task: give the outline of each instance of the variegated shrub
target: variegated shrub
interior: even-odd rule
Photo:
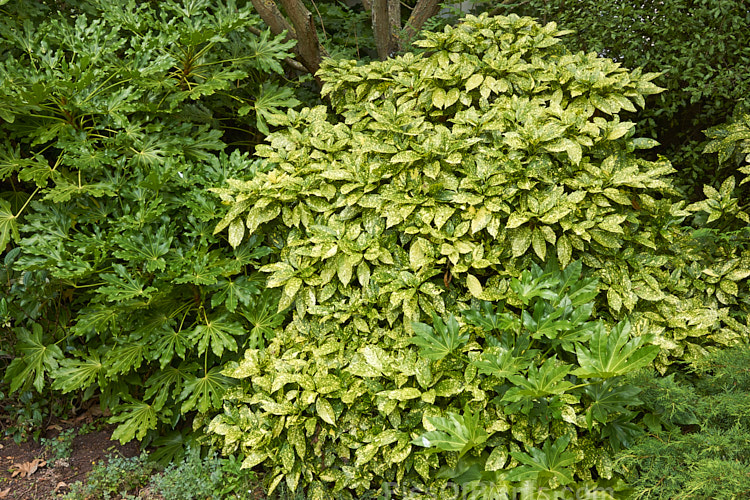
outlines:
[[[273,116],[274,123],[287,126],[256,150],[272,168],[214,189],[231,208],[215,232],[228,230],[230,243],[237,246],[249,235],[271,235],[284,243],[276,261],[260,269],[268,274],[268,286],[282,289],[280,308],[293,307],[293,319],[264,351],[248,351],[244,362],[224,374],[247,380],[226,402],[225,413],[212,421],[208,432],[223,436],[226,450],[242,449],[248,467],[262,463],[273,471],[271,485],[308,486],[310,492],[332,489],[363,492],[380,480],[400,480],[411,473],[425,482],[434,468],[449,464],[455,473],[459,454],[472,449],[479,459],[486,450],[467,433],[468,448],[444,453],[415,452],[412,441],[425,429],[438,433],[457,426],[504,433],[509,453],[526,466],[511,480],[534,479],[563,485],[573,476],[534,474],[531,462],[542,456],[566,456],[563,470],[577,463],[576,479],[585,480],[588,468],[578,463],[582,443],[601,444],[605,426],[615,422],[628,430],[628,410],[600,413],[600,428],[583,423],[597,398],[627,403],[636,393],[603,383],[604,375],[583,371],[581,353],[592,334],[567,344],[546,336],[541,355],[518,372],[498,369],[518,391],[488,382],[468,360],[493,346],[475,331],[430,320],[506,300],[508,312],[522,317],[523,333],[530,335],[547,306],[529,309],[514,287],[534,263],[565,267],[580,260],[584,275],[598,278],[597,315],[616,321],[632,313],[632,330],[614,326],[615,351],[648,331],[660,348],[658,367],[702,353],[706,346],[736,341],[746,327],[729,311],[736,283],[746,279],[750,264],[739,254],[706,268],[710,258],[680,224],[700,207],[684,207],[667,176],[673,171],[667,159],[645,160],[635,152],[655,145],[653,140],[636,137],[633,124],[620,119],[620,111],[632,111],[661,90],[650,81],[658,75],[627,70],[594,54],[569,54],[559,41],[564,32],[552,24],[543,27],[527,17],[469,17],[457,27],[423,35],[422,52],[361,66],[352,61],[326,61],[319,74],[331,105]],[[557,394],[573,413],[548,409],[550,392],[539,392],[532,405],[513,407],[509,431],[504,405],[489,405],[486,401],[540,389],[522,384],[524,378],[552,388],[559,382],[570,385]],[[564,441],[548,440],[551,427],[539,426],[534,438],[521,438],[535,416],[549,410],[554,421],[588,428],[569,455]],[[468,358],[436,360],[423,350],[425,328],[442,329],[440,341]],[[601,381],[584,383],[591,390],[562,396],[585,373]],[[481,470],[493,474],[498,455],[482,463]],[[610,473],[604,457],[598,475]],[[439,420],[424,420],[431,410]],[[602,332],[597,345],[607,344]]]
[[[228,229],[233,246],[260,229],[280,232],[287,240],[279,260],[263,269],[270,274],[268,286],[283,288],[281,307],[296,306],[295,326],[304,320],[320,321],[367,342],[386,336],[397,338],[410,321],[441,313],[471,299],[496,300],[505,297],[508,281],[533,261],[544,262],[554,255],[563,267],[576,258],[599,277],[603,291],[600,304],[615,317],[638,311],[637,324],[653,323],[660,332],[662,370],[674,359],[700,355],[706,345],[734,343],[746,327],[728,314],[738,284],[750,271],[747,258],[731,258],[705,273],[709,263],[679,222],[691,214],[681,201],[673,203],[668,160],[648,161],[637,156],[635,151],[655,144],[653,140],[635,137],[632,123],[621,121],[618,114],[644,105],[644,98],[661,90],[650,82],[656,75],[630,71],[594,54],[568,54],[560,43],[561,30],[516,17],[468,18],[456,28],[424,35],[424,53],[361,66],[352,61],[327,61],[320,74],[333,109],[321,106],[274,117],[288,128],[269,137],[269,144],[257,149],[276,168],[249,181],[235,180],[216,190],[232,208],[216,230]]]
[[[593,54],[567,54],[559,44],[561,32],[552,24],[542,27],[528,18],[469,18],[457,28],[434,34],[417,43],[430,52],[357,67],[355,62],[328,61],[320,74],[334,111],[321,106],[277,117],[289,127],[269,137],[270,144],[256,150],[277,168],[246,182],[238,180],[216,190],[233,207],[216,230],[229,228],[230,242],[236,245],[263,226],[281,226],[287,238],[279,261],[267,267],[270,287],[283,287],[282,307],[295,304],[298,318],[335,319],[336,328],[369,339],[384,326],[391,331],[471,298],[496,300],[505,296],[508,278],[515,277],[534,260],[544,261],[555,254],[563,267],[576,258],[590,268],[621,267],[630,277],[627,288],[615,282],[610,302],[632,308],[639,299],[659,294],[646,267],[631,265],[634,256],[662,244],[657,223],[669,218],[670,205],[658,199],[671,188],[664,176],[673,170],[665,159],[653,163],[636,157],[634,150],[652,145],[652,140],[633,138],[632,124],[621,121],[616,113],[643,104],[644,96],[660,91],[649,81],[657,75],[631,72]]]

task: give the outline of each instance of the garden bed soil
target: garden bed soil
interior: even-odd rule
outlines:
[[[8,437],[0,441],[0,500],[42,500],[59,498],[69,491],[69,485],[79,481],[84,481],[87,474],[95,464],[104,461],[109,456],[133,457],[139,454],[138,443],[134,441],[123,445],[116,441],[110,440],[113,427],[105,427],[92,432],[77,436],[73,440],[72,453],[70,457],[56,460],[47,456],[49,452],[40,443],[32,441],[18,444]],[[48,427],[45,437],[49,439],[56,437],[63,428],[60,424]]]

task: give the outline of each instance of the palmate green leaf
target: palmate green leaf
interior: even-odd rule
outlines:
[[[117,193],[117,186],[106,182],[99,182],[87,184],[79,184],[71,182],[63,178],[59,178],[55,187],[45,190],[46,195],[43,200],[50,200],[55,203],[62,203],[68,201],[73,197],[94,196],[92,197],[115,196]]]
[[[46,373],[51,373],[57,369],[59,361],[63,359],[63,354],[59,347],[53,343],[46,345],[43,341],[43,330],[40,324],[34,323],[30,332],[24,328],[18,330],[18,341],[16,348],[22,356],[13,359],[6,371],[4,379],[10,382],[10,391],[14,392],[20,389],[25,388],[32,384],[37,391],[41,392],[44,387]]]
[[[636,397],[642,390],[634,385],[621,385],[616,379],[608,379],[601,383],[584,387],[584,393],[592,400],[586,412],[586,421],[590,432],[591,431],[594,420],[603,424],[608,422],[610,414],[629,414],[628,406],[635,406],[641,404],[641,400]]]
[[[436,448],[443,451],[459,451],[459,458],[472,449],[485,443],[489,436],[485,430],[479,423],[479,413],[472,414],[467,408],[462,415],[449,412],[447,417],[426,417],[428,422],[434,426],[437,430],[425,432],[411,442],[413,444],[427,448]]]
[[[144,401],[153,398],[153,404],[158,407],[163,406],[170,395],[176,400],[183,390],[185,380],[192,374],[196,372],[199,368],[198,363],[188,363],[182,362],[179,367],[169,366],[156,372],[149,377],[145,384],[146,390],[144,394]]]
[[[659,351],[659,347],[655,345],[646,346],[642,345],[649,341],[648,337],[640,336],[629,339],[631,328],[629,321],[619,322],[609,333],[600,322],[589,344],[590,348],[580,345],[576,346],[576,351],[580,367],[571,373],[580,377],[588,377],[609,378],[625,374],[647,366],[655,359]]]
[[[116,307],[95,306],[85,308],[79,312],[77,323],[71,329],[74,334],[79,335],[88,335],[93,331],[98,332],[102,332],[117,324],[120,316],[120,312]]]
[[[467,343],[469,339],[468,333],[460,334],[459,324],[454,316],[450,315],[448,320],[445,324],[439,316],[433,314],[433,327],[420,322],[412,322],[412,326],[416,335],[411,339],[412,343],[420,347],[419,353],[422,357],[433,360],[439,360],[444,358]]]
[[[463,316],[469,324],[482,328],[487,332],[501,332],[510,330],[515,331],[520,325],[520,320],[514,315],[507,313],[501,313],[503,304],[502,303],[497,306],[488,301],[479,301],[479,311],[475,308],[468,309],[461,312]]]
[[[235,337],[241,337],[247,333],[239,323],[228,320],[227,316],[223,315],[217,318],[205,318],[205,323],[195,327],[195,329],[187,334],[190,342],[197,343],[197,350],[198,354],[204,354],[209,347],[216,356],[221,357],[225,349],[236,353],[238,346]]]
[[[102,362],[98,353],[94,352],[88,356],[84,355],[79,359],[71,358],[67,358],[61,361],[59,369],[53,374],[54,380],[52,388],[56,390],[60,390],[64,393],[87,388],[93,384],[102,380],[107,368]]]
[[[144,358],[147,354],[147,346],[143,342],[136,341],[117,346],[107,352],[104,359],[105,366],[107,367],[106,374],[108,378],[112,378],[117,375],[124,374],[137,369],[141,366]]]
[[[20,145],[13,146],[8,142],[6,142],[0,146],[0,180],[3,180],[9,177],[13,174],[26,168],[37,166],[39,160],[30,158],[23,158]]]
[[[190,331],[185,329],[178,330],[171,324],[165,323],[161,328],[152,330],[149,336],[152,342],[151,359],[158,359],[162,368],[172,361],[173,357],[176,355],[185,360],[187,349],[191,346]]]
[[[606,423],[602,428],[602,438],[608,438],[613,450],[618,451],[624,448],[628,448],[632,446],[637,438],[642,435],[644,431],[642,427],[630,421],[634,418],[635,413],[622,413],[616,418]]]
[[[132,262],[144,262],[146,271],[153,272],[157,270],[164,271],[166,267],[166,262],[163,256],[168,254],[174,237],[167,234],[165,226],[161,226],[154,232],[153,228],[149,226],[135,234],[119,235],[115,237],[114,241],[120,248],[114,251],[115,256],[121,259]]]
[[[558,332],[573,330],[573,324],[565,318],[573,312],[569,299],[565,299],[557,308],[551,308],[542,301],[536,301],[532,314],[525,310],[522,311],[522,323],[524,327],[533,338],[537,339],[543,336],[552,339],[557,337]]]
[[[108,419],[108,423],[117,423],[119,424],[113,432],[112,439],[118,439],[122,445],[134,439],[142,440],[146,435],[148,431],[155,429],[159,418],[165,419],[173,413],[170,409],[161,407],[136,400],[127,394],[122,397],[128,402],[117,406],[113,410],[114,415]]]
[[[33,164],[29,164],[18,173],[19,180],[26,182],[32,181],[39,187],[46,187],[49,179],[55,175],[59,177],[60,174],[50,167],[49,163],[43,158],[37,158]]]
[[[98,287],[96,292],[106,296],[107,300],[111,302],[119,302],[134,298],[149,299],[157,289],[151,286],[146,286],[146,280],[142,278],[132,276],[125,266],[121,264],[113,264],[114,273],[101,274],[100,277],[108,285]]]
[[[564,379],[571,370],[573,366],[559,363],[555,355],[545,361],[540,367],[532,366],[529,369],[526,376],[518,375],[511,375],[507,377],[515,386],[508,390],[502,399],[503,401],[516,402],[524,400],[535,399],[551,395],[557,395],[562,394],[574,384]]]
[[[573,482],[573,471],[568,467],[577,462],[577,454],[572,451],[565,451],[570,439],[567,435],[557,438],[552,445],[550,439],[546,440],[541,450],[534,447],[527,448],[527,452],[510,452],[511,456],[523,464],[512,469],[504,478],[509,481],[519,481],[536,480],[547,481],[554,478],[559,484],[564,485]]]
[[[261,71],[271,73],[283,74],[283,69],[280,64],[285,58],[294,56],[288,51],[295,45],[296,41],[293,37],[287,38],[286,33],[283,32],[272,38],[269,30],[263,30],[259,36],[250,36],[247,42],[248,51],[253,55],[252,64]]]
[[[216,283],[226,270],[217,259],[218,255],[214,252],[206,253],[200,250],[195,250],[187,253],[182,260],[182,275],[173,281],[178,284],[189,283],[197,285],[211,285]]]
[[[211,303],[212,307],[216,307],[222,303],[230,312],[234,312],[239,304],[248,305],[253,295],[258,294],[260,290],[257,282],[249,280],[246,276],[241,276],[235,280],[222,278],[210,289],[216,290],[211,297]]]
[[[511,281],[510,287],[516,294],[518,299],[522,301],[524,305],[529,304],[531,300],[537,297],[551,301],[558,298],[558,294],[553,290],[557,284],[557,280],[553,278],[551,279],[550,275],[538,273],[535,275],[528,270],[524,270],[521,275],[520,279],[514,278]]]
[[[280,120],[284,120],[286,117],[285,110],[301,104],[294,96],[294,90],[288,87],[280,87],[274,83],[269,83],[262,86],[259,93],[255,98],[253,107],[256,114],[256,126],[258,130],[266,135],[270,133],[268,124],[274,125],[278,125]],[[241,117],[244,108],[240,108],[238,112]]]
[[[240,308],[239,312],[250,324],[250,329],[248,338],[246,342],[245,347],[252,349],[263,346],[263,339],[269,339],[274,336],[274,332],[283,322],[286,316],[285,311],[279,311],[278,307],[280,300],[280,294],[274,290],[266,289],[258,295],[253,295],[250,300],[247,308]]]
[[[216,409],[221,408],[222,397],[226,391],[233,383],[232,379],[221,374],[221,367],[212,367],[204,376],[200,377],[189,375],[184,382],[184,388],[180,395],[179,399],[184,400],[180,411],[184,414],[196,408],[201,414],[206,412],[210,409]]]
[[[581,280],[582,266],[582,261],[575,261],[570,263],[567,267],[560,272],[560,283],[558,286],[558,294],[567,296],[570,299],[572,307],[578,308],[594,300],[598,293],[599,280],[595,277],[588,277]]]
[[[11,209],[10,203],[6,200],[0,198],[0,251],[4,251],[7,245],[11,240],[17,242],[21,241],[20,240],[18,221],[16,216]]]
[[[523,358],[515,357],[511,351],[502,347],[489,347],[484,350],[480,359],[470,361],[475,366],[480,374],[496,376],[501,381],[509,377],[519,374],[521,370],[527,367],[529,362],[527,358]]]

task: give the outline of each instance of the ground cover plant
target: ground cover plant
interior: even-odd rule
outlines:
[[[282,66],[292,44],[254,27],[261,21],[247,8],[224,2],[121,3],[85,1],[58,12],[43,2],[5,2],[0,29],[5,49],[0,57],[0,248],[3,252],[1,309],[4,346],[13,357],[3,373],[9,393],[50,390],[97,398],[118,426],[114,436],[123,441],[146,438],[156,427],[181,428],[189,413],[220,406],[221,395],[232,382],[218,372],[242,347],[257,347],[282,316],[276,314],[276,297],[254,278],[253,270],[272,249],[256,238],[232,249],[211,232],[223,209],[206,189],[224,178],[252,172],[255,166],[247,151],[268,125],[264,117],[270,111],[297,104],[291,86],[282,88]],[[165,440],[179,448],[181,433]],[[231,151],[223,152],[228,142],[234,143]]]
[[[696,205],[680,200],[668,175],[674,171],[666,159],[646,160],[636,153],[657,143],[635,135],[634,124],[620,120],[619,111],[633,111],[661,89],[650,82],[658,75],[628,70],[596,54],[571,54],[559,42],[565,31],[524,18],[481,16],[424,36],[422,52],[362,66],[353,61],[327,61],[319,73],[331,105],[278,114],[273,121],[287,125],[255,150],[274,168],[214,189],[231,208],[215,231],[226,231],[233,246],[259,233],[283,234],[284,246],[261,271],[268,274],[267,286],[281,289],[280,308],[292,307],[292,320],[264,351],[250,350],[243,361],[222,373],[247,382],[226,395],[227,408],[207,426],[227,451],[244,453],[246,467],[270,467],[269,490],[303,488],[313,497],[363,494],[379,482],[416,482],[425,492],[452,478],[465,483],[488,478],[500,489],[518,487],[524,479],[548,488],[613,476],[607,460],[639,432],[630,403],[637,404],[638,389],[612,379],[651,361],[663,373],[673,364],[694,361],[711,349],[737,342],[747,331],[747,308],[736,299],[747,295],[748,250],[736,241],[724,241],[709,250],[683,221],[721,206],[710,222],[731,220],[737,212],[733,177]],[[579,265],[586,278],[599,280],[589,296],[575,308],[563,285]],[[527,349],[537,341],[542,357],[523,358]],[[606,326],[585,323],[593,309]],[[556,265],[571,273],[566,279],[554,274]],[[513,351],[520,337],[530,342]],[[538,271],[548,266],[553,279]]]

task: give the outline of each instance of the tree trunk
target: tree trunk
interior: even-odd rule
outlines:
[[[273,0],[251,0],[254,7],[263,20],[269,27],[273,33],[277,35],[287,30],[287,39],[297,39],[294,51],[302,65],[315,76],[323,57],[328,55],[324,48],[319,43],[312,14],[306,8],[301,0],[281,0],[281,3],[290,19],[293,25],[290,25]]]
[[[372,22],[375,41],[378,55],[381,60],[385,60],[392,56],[400,50],[400,4],[399,0],[373,0],[372,7]]]
[[[255,9],[274,34],[278,35],[286,30],[288,39],[294,39],[298,42],[294,48],[297,58],[307,71],[315,75],[320,65],[322,58],[328,55],[318,39],[312,14],[304,5],[302,0],[279,0],[291,22],[291,24],[280,10],[274,0],[251,0]],[[404,40],[411,40],[422,27],[425,22],[439,11],[439,0],[419,0],[412,12],[404,30],[401,29],[401,13],[400,0],[361,0],[365,8],[371,10],[373,29],[378,55],[381,61],[391,57],[402,49]]]
[[[404,29],[403,38],[407,40],[413,39],[427,20],[438,13],[440,8],[438,0],[419,0],[411,14]]]

